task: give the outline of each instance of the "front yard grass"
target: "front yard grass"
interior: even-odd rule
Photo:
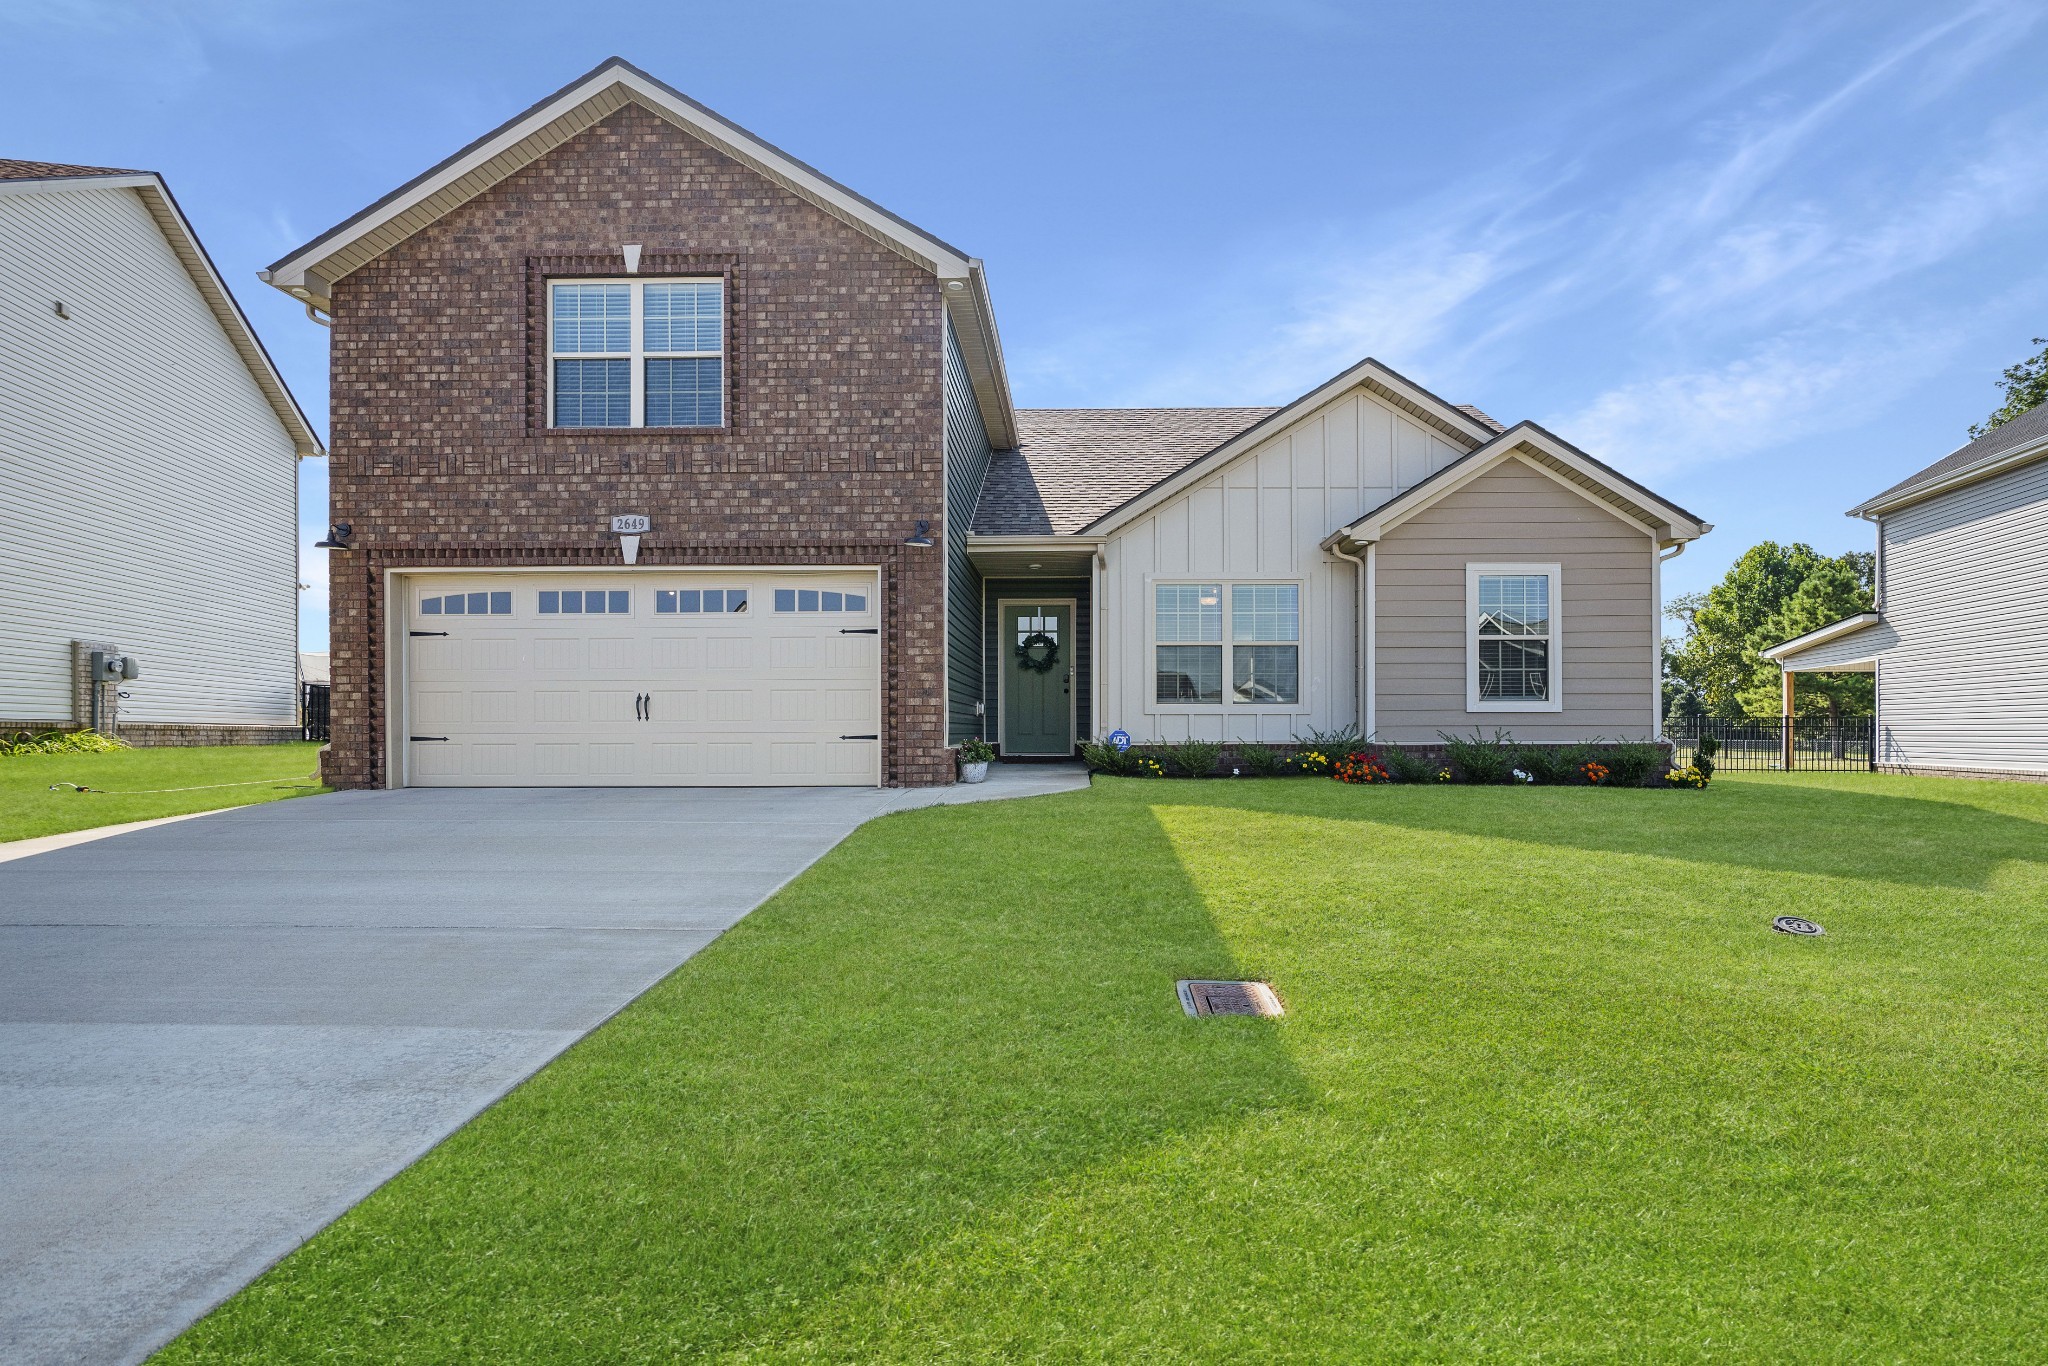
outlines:
[[[0,842],[268,801],[322,791],[313,775],[318,744],[295,743],[265,746],[164,747],[92,753],[69,753],[0,757]],[[83,794],[52,784],[79,784],[96,790]]]
[[[1326,781],[1100,782],[1087,794],[912,812],[872,823],[702,955],[175,1342],[163,1360],[416,1362],[1134,1360],[1357,1360],[1396,1358],[2036,1359],[2048,1332],[2048,993],[2048,787],[1852,775],[1727,776],[1707,792],[1345,787]],[[1173,979],[1239,974],[1273,981],[1289,1011],[1278,1021],[1184,1018]],[[1793,911],[1826,925],[1815,941],[1772,934],[1770,917]]]

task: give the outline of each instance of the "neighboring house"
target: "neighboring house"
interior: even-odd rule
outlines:
[[[983,265],[616,58],[283,259],[264,278],[332,319],[333,517],[351,532],[332,557],[333,738],[327,776],[339,784],[934,784],[953,780],[955,743],[985,733],[1009,756],[1071,756],[1079,739],[1121,728],[1138,740],[1269,739],[1353,724],[1405,742],[1496,725],[1535,740],[1654,734],[1658,721],[1658,564],[1709,527],[1536,426],[1500,426],[1367,360],[1284,408],[1020,411],[1013,408]]]
[[[84,676],[94,649],[133,657],[141,676],[99,689],[100,720],[136,743],[223,743],[297,738],[297,460],[322,453],[319,442],[163,182],[151,173],[0,159],[0,730],[62,728],[92,723],[95,703]]]
[[[1876,610],[1844,619],[1761,652],[1785,671],[1789,697],[1800,672],[1866,672],[1875,674],[1877,766],[1894,771],[2048,777],[2048,690],[2038,664],[2048,653],[2048,622],[2038,605],[2048,586],[2048,404],[2012,419],[1849,511],[1876,524]]]

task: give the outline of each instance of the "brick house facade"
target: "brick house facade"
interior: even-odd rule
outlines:
[[[323,302],[332,317],[332,517],[353,527],[349,551],[331,555],[333,708],[327,780],[346,788],[390,785],[393,620],[384,596],[393,570],[618,565],[620,552],[605,518],[626,510],[651,517],[638,565],[880,566],[883,782],[917,786],[954,780],[946,712],[946,560],[938,548],[904,544],[921,520],[941,539],[946,532],[946,297],[937,274],[638,103],[627,102],[333,282]],[[550,279],[634,277],[718,277],[725,281],[727,396],[723,426],[708,428],[551,428],[547,408],[547,289]],[[641,248],[631,272],[622,244]]]

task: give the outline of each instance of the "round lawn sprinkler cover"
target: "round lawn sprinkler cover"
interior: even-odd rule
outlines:
[[[1801,917],[1788,915],[1775,918],[1772,925],[1773,929],[1780,933],[1802,936],[1819,936],[1825,933],[1824,929],[1816,923]]]

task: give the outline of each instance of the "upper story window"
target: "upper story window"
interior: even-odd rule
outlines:
[[[1296,706],[1300,700],[1300,585],[1280,583],[1163,583],[1155,585],[1155,704],[1206,705]]]
[[[1554,564],[1510,565],[1471,564],[1467,568],[1468,652],[1468,711],[1545,711],[1561,709],[1559,641],[1560,567]]]
[[[550,284],[550,413],[555,428],[651,427],[686,428],[720,427],[724,422],[724,284],[720,278],[574,282],[558,281]]]

